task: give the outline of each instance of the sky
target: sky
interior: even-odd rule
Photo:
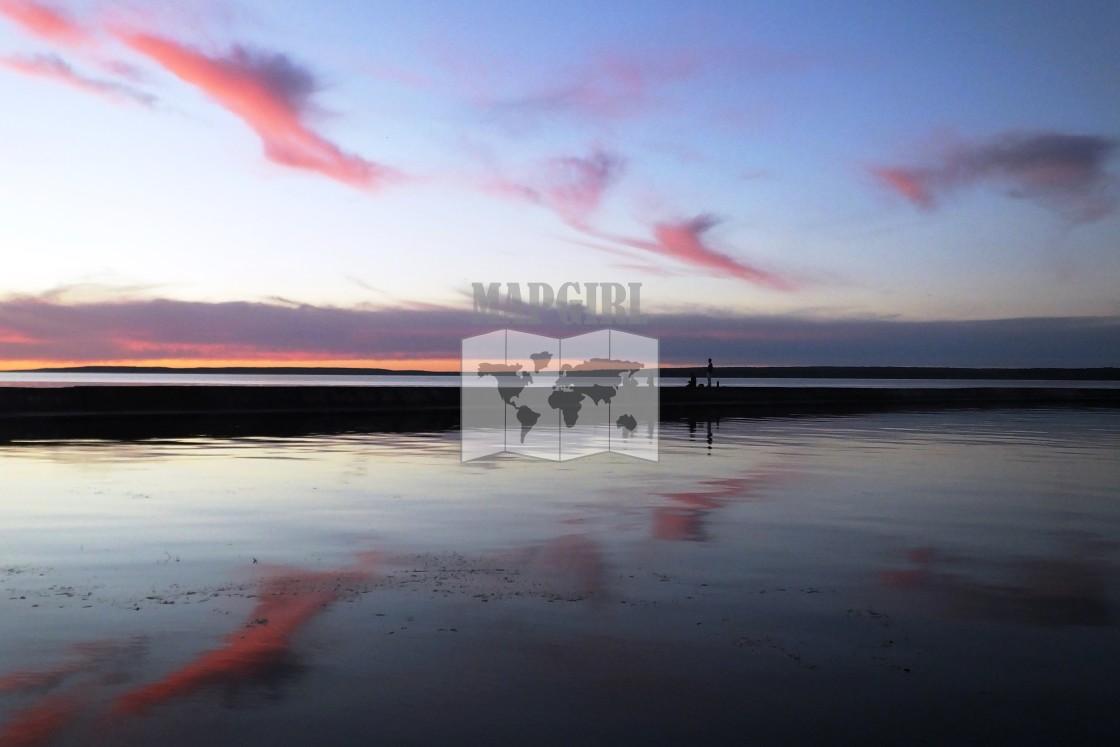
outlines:
[[[327,365],[456,370],[461,340],[502,326],[474,316],[473,284],[641,283],[642,334],[659,338],[662,364],[691,366],[711,356],[720,365],[1120,366],[1120,46],[1117,2],[773,2],[511,3],[213,0],[179,4],[113,0],[0,0],[0,369],[65,365]],[[552,323],[539,331],[564,337],[592,329]]]

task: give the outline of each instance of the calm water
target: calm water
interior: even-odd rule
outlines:
[[[198,374],[84,373],[41,373],[8,372],[0,374],[0,387],[57,387],[82,386],[159,386],[163,385],[192,386],[410,386],[459,387],[460,383],[459,375],[298,375],[236,374]]]
[[[429,376],[385,375],[279,375],[253,374],[157,374],[0,372],[0,387],[55,387],[113,385],[157,386],[162,385],[289,386],[401,386],[460,387],[458,374]],[[1054,381],[963,379],[852,379],[830,378],[716,378],[724,386],[747,387],[809,387],[932,388],[994,387],[1041,388],[1120,388],[1120,381]],[[661,377],[661,386],[685,386],[687,378]]]
[[[1116,665],[1120,656],[1120,417],[1105,410],[967,411],[663,423],[659,464],[606,455],[557,464],[506,455],[461,465],[456,433],[366,434],[310,438],[13,444],[0,447],[0,745],[550,744],[764,743],[1109,744],[1120,738]]]

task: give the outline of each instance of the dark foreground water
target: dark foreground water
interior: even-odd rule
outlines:
[[[0,449],[0,745],[554,744],[1114,744],[1120,741],[1120,418],[1116,409],[906,413],[663,424],[659,464],[606,455],[557,464],[508,455],[460,465],[458,434],[362,434],[310,438],[9,444]]]

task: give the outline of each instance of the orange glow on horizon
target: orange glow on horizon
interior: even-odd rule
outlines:
[[[154,359],[82,360],[38,360],[32,359],[10,360],[0,360],[0,371],[28,371],[45,368],[64,368],[98,366],[143,367],[163,367],[175,369],[196,368],[251,367],[364,368],[380,368],[398,371],[409,370],[420,370],[438,372],[458,372],[460,367],[460,358],[412,359],[311,359],[303,357],[270,357],[266,358],[196,359],[190,358]]]

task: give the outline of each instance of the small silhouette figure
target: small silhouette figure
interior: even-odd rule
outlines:
[[[707,367],[707,386],[710,388],[712,385],[712,378],[714,369],[711,357],[710,359],[709,357]]]
[[[696,388],[697,382],[695,372],[690,377],[689,381],[686,387],[691,388]]]

